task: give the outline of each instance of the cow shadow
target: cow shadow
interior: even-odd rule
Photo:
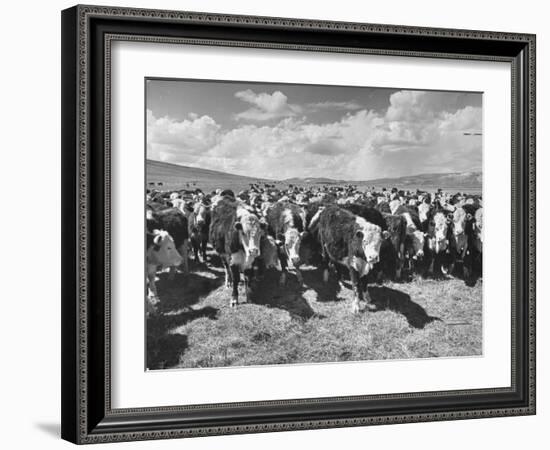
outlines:
[[[311,307],[307,300],[303,297],[304,287],[300,285],[296,275],[288,272],[286,282],[283,286],[279,283],[280,279],[280,272],[275,270],[267,270],[260,279],[254,283],[251,295],[251,299],[252,303],[273,308],[278,308],[286,311],[293,317],[304,321],[314,317],[319,317]]]
[[[302,271],[303,281],[304,287],[311,289],[314,291],[319,302],[332,302],[341,300],[338,296],[341,290],[341,286],[339,278],[343,284],[345,281],[340,277],[336,275],[331,271],[328,281],[325,283],[323,279],[323,269],[316,268],[313,270],[306,270]]]
[[[159,279],[156,283],[160,303],[156,306],[160,313],[169,312],[194,305],[213,291],[219,288],[224,282],[224,278],[218,272],[206,267],[202,267],[200,272],[191,272],[187,274],[177,272],[172,278],[169,273],[159,273]]]
[[[194,309],[190,308],[173,313],[161,314],[163,313],[150,314],[147,318],[147,338],[146,342],[147,354],[147,368],[151,370],[168,368],[177,364],[181,357],[188,347],[188,340],[187,335],[169,332],[196,319],[205,317],[211,320],[217,320],[218,309],[208,306],[198,309]]]
[[[390,310],[403,315],[407,320],[409,325],[414,328],[422,329],[428,324],[434,321],[439,321],[442,319],[428,315],[425,309],[416,303],[412,301],[410,296],[404,292],[389,288],[385,286],[370,286],[367,288],[371,299],[371,303],[376,307],[375,311]]]

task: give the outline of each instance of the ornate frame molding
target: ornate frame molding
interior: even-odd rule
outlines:
[[[64,64],[71,64],[74,74],[64,67],[64,89],[75,91],[66,94],[69,101],[64,102],[63,157],[74,158],[74,171],[64,167],[63,188],[75,188],[75,192],[67,193],[63,200],[69,213],[64,213],[63,222],[73,221],[65,240],[75,240],[63,254],[64,278],[63,311],[75,321],[63,328],[63,340],[74,339],[75,344],[63,347],[64,377],[74,377],[75,393],[64,389],[63,412],[63,437],[77,443],[89,443],[307,429],[522,415],[535,414],[535,108],[535,35],[523,34],[310,20],[91,6],[77,6],[64,12],[65,39],[74,39],[74,47],[64,52]],[[129,430],[91,422],[89,367],[91,363],[89,350],[93,344],[90,340],[91,315],[90,278],[91,257],[91,185],[100,181],[91,177],[91,91],[95,95],[90,82],[94,70],[90,27],[93,19],[135,20],[145,24],[154,22],[172,25],[220,25],[245,27],[251,31],[267,29],[273,32],[313,30],[383,36],[471,40],[473,45],[484,40],[516,45],[526,51],[527,58],[497,54],[486,55],[474,52],[449,53],[437,51],[338,46],[188,37],[172,37],[108,32],[102,36],[104,77],[104,119],[102,144],[104,148],[103,207],[106,212],[104,222],[104,289],[105,307],[103,321],[105,362],[104,372],[105,380],[103,417],[116,422],[118,417],[139,416],[145,413],[164,415],[195,409],[205,410],[228,406],[223,404],[177,407],[112,410],[110,399],[110,129],[110,83],[111,43],[116,40],[266,48],[460,59],[479,59],[512,63],[513,117],[521,116],[523,123],[512,120],[512,153],[523,151],[526,162],[523,175],[528,190],[518,191],[517,176],[513,176],[512,194],[525,197],[523,207],[528,211],[526,237],[519,236],[519,246],[525,245],[526,261],[513,257],[512,295],[515,299],[516,265],[518,259],[527,276],[523,280],[528,290],[528,297],[523,299],[525,310],[525,331],[527,352],[523,354],[528,398],[518,406],[478,408],[463,410],[374,415],[215,426],[165,427],[158,429],[141,429],[138,422]],[[456,396],[505,393],[515,391],[517,374],[513,363],[512,388],[353,397],[346,397],[237,404],[231,406],[289,406],[294,404],[321,403],[351,400],[410,399],[443,396]],[[521,211],[513,208],[512,228],[517,230]],[[513,362],[516,363],[516,347],[512,344]],[[526,104],[515,103],[516,95]],[[513,327],[517,321],[513,308]]]

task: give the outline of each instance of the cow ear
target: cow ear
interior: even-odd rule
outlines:
[[[276,239],[282,243],[284,243],[285,242],[285,238],[283,234],[278,234],[276,238]]]
[[[362,239],[363,239],[364,235],[362,231],[358,230],[355,235],[357,238]]]
[[[241,223],[239,222],[235,222],[234,226],[235,230],[240,231],[242,231],[243,228]]]

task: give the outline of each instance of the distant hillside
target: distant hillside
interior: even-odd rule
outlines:
[[[238,190],[245,189],[250,183],[254,183],[258,181],[269,181],[259,178],[243,176],[211,170],[191,167],[151,160],[147,160],[146,165],[147,179],[148,187],[153,187],[148,183],[154,183],[155,188],[164,190],[169,189],[194,189],[199,188],[206,192],[214,190],[218,188]]]
[[[293,178],[284,180],[285,183],[298,184],[344,184],[363,185],[382,187],[426,188],[431,188],[481,190],[482,184],[482,176],[481,172],[458,172],[454,173],[443,173],[421,174],[409,176],[389,178],[384,178],[361,181],[338,180],[327,178],[317,178],[313,177]]]
[[[158,189],[195,189],[199,188],[206,192],[218,189],[232,189],[236,191],[248,188],[250,183],[265,182],[286,185],[290,184],[303,185],[334,185],[351,184],[361,186],[394,187],[412,189],[419,188],[429,190],[437,188],[476,191],[481,191],[482,183],[482,174],[478,171],[473,172],[422,174],[402,177],[384,178],[362,181],[355,181],[339,180],[322,177],[306,177],[300,178],[296,177],[280,181],[275,181],[254,177],[244,176],[212,170],[191,167],[151,160],[147,160],[147,179],[148,187],[154,187]]]
[[[289,184],[339,184],[348,183],[344,180],[337,180],[328,178],[318,177],[311,177],[301,178],[296,177],[292,178],[286,179],[282,182]]]
[[[459,189],[468,189],[472,190],[477,189],[481,190],[482,186],[482,173],[477,171],[472,172],[438,173],[426,174],[422,174],[393,178],[384,178],[366,181],[361,183],[378,186],[395,186],[421,188],[438,187],[445,189],[455,188]]]

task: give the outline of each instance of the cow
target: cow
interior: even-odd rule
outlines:
[[[264,231],[257,216],[251,213],[241,205],[229,198],[223,198],[213,207],[210,231],[210,241],[214,249],[221,259],[224,267],[226,276],[225,283],[226,287],[232,286],[232,294],[229,307],[235,307],[238,303],[238,287],[241,273],[243,272],[246,297],[247,302],[250,298],[249,285],[253,271],[254,262],[260,255],[260,239]]]
[[[441,211],[436,213],[429,220],[426,233],[427,246],[429,253],[429,262],[428,271],[430,274],[434,274],[434,266],[436,261],[441,268],[441,270],[444,274],[447,272],[446,265],[442,264],[444,256],[449,254],[449,246],[451,229],[449,225],[450,221],[448,217]]]
[[[188,266],[188,245],[189,237],[187,217],[177,208],[169,208],[156,211],[147,209],[146,213],[147,229],[151,233],[154,229],[167,231],[173,239],[176,247],[182,258],[183,271],[186,275],[189,271]],[[171,276],[175,274],[175,267],[172,265]]]
[[[431,218],[431,207],[426,198],[418,207],[418,212],[420,223],[420,230],[424,232],[428,232],[428,224]]]
[[[324,281],[328,282],[328,265],[330,261],[348,268],[354,292],[354,298],[352,304],[352,312],[357,313],[360,309],[360,303],[363,299],[362,281],[379,260],[379,254],[382,241],[382,231],[380,227],[367,221],[363,218],[356,216],[352,213],[336,206],[328,206],[318,211],[318,217],[313,217],[312,222],[318,229],[318,234],[323,255]],[[371,300],[367,290],[365,294],[369,305]]]
[[[182,264],[183,260],[181,255],[177,250],[173,239],[167,231],[155,229],[151,232],[147,232],[146,251],[146,260],[148,287],[148,311],[152,311],[159,301],[156,285],[156,273],[159,266],[163,268],[172,267],[176,267]]]
[[[425,250],[425,233],[420,230],[420,221],[418,215],[414,211],[402,205],[396,210],[396,213],[404,217],[406,221],[406,230],[405,251],[411,270],[419,263],[423,261]]]
[[[283,201],[278,201],[267,210],[265,218],[267,223],[267,232],[277,240],[281,250],[279,254],[279,258],[282,272],[281,273],[280,283],[285,285],[286,277],[287,267],[294,268],[299,282],[302,283],[302,275],[299,268],[301,263],[300,258],[300,251],[301,241],[305,234],[306,211],[298,205]]]
[[[194,207],[192,215],[192,221],[190,224],[191,231],[190,235],[190,239],[195,261],[199,262],[199,251],[202,257],[204,263],[207,261],[207,255],[206,253],[209,236],[209,231],[211,219],[210,206],[202,202],[197,202]]]
[[[381,246],[380,253],[380,263],[382,272],[389,276],[398,280],[401,278],[401,274],[404,264],[406,232],[407,226],[406,219],[401,215],[395,215],[382,213],[389,236],[384,241]]]
[[[454,212],[448,216],[452,221],[452,230],[450,246],[452,258],[449,273],[452,275],[456,262],[462,263],[462,270],[464,278],[469,277],[471,267],[469,263],[470,258],[466,258],[469,254],[469,245],[473,231],[473,225],[474,215],[477,208],[473,205],[463,205],[456,208]]]

